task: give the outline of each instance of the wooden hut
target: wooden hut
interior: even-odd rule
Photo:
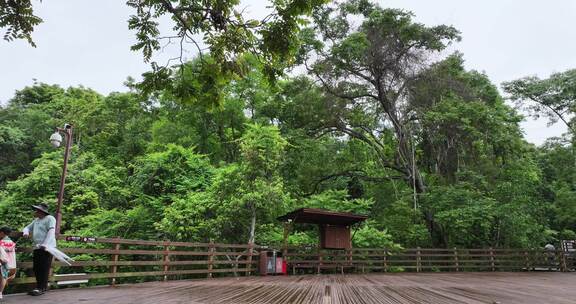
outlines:
[[[345,212],[337,212],[323,209],[301,208],[286,214],[277,219],[290,224],[299,223],[314,224],[318,225],[320,234],[319,247],[323,249],[351,249],[351,226],[367,219],[367,216]],[[284,243],[286,245],[288,234],[288,227],[285,226]]]

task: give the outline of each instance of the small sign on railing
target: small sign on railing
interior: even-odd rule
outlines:
[[[576,240],[562,240],[561,243],[563,251],[568,252],[575,252],[576,250]]]
[[[73,273],[71,274],[55,274],[54,277],[56,282],[58,286],[67,285],[83,284],[88,283],[88,279],[85,279],[85,278],[87,274],[85,273]]]
[[[70,236],[66,236],[65,240],[68,241],[75,242],[92,243],[96,242],[96,238],[92,237],[88,237]]]

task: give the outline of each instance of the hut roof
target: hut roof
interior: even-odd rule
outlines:
[[[341,225],[351,225],[366,220],[369,216],[344,212],[337,212],[323,209],[305,208],[300,208],[277,218],[278,220],[283,221],[291,220],[296,223],[322,224]]]

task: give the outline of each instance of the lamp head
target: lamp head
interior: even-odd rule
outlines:
[[[50,141],[51,145],[55,148],[59,147],[62,141],[62,137],[58,131],[55,131],[50,137]]]

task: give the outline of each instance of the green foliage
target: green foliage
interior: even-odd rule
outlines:
[[[137,43],[132,46],[132,50],[142,51],[145,61],[149,61],[154,53],[160,49],[163,38],[158,26],[161,16],[170,16],[174,25],[174,30],[181,41],[191,43],[196,46],[199,56],[197,73],[191,74],[181,69],[183,78],[201,79],[203,93],[207,98],[197,98],[202,95],[193,94],[198,88],[193,85],[195,81],[177,84],[175,92],[188,100],[199,100],[204,103],[220,104],[221,98],[218,87],[232,81],[235,76],[243,76],[245,69],[244,54],[254,53],[264,66],[263,71],[269,79],[275,79],[282,74],[284,68],[292,64],[300,45],[298,35],[301,25],[307,22],[305,17],[311,14],[313,10],[326,2],[325,0],[300,1],[270,1],[271,14],[262,20],[246,19],[239,11],[239,1],[207,1],[189,0],[172,3],[168,1],[151,1],[129,0],[126,5],[134,8],[136,13],[129,18],[129,28],[136,31]],[[146,94],[155,90],[171,87],[174,82],[169,79],[175,74],[170,68],[160,66],[153,62],[151,72],[145,73],[141,86]],[[209,48],[210,56],[203,56],[195,37],[199,35]]]
[[[70,169],[67,181],[67,196],[71,198],[65,209],[65,213],[81,216],[90,213],[92,209],[100,208],[109,209],[127,206],[129,199],[132,195],[129,189],[124,184],[127,173],[125,169],[121,167],[106,167],[92,154],[87,153],[81,155]]]
[[[0,167],[0,185],[4,183],[7,178],[17,176],[20,172],[25,171],[27,165],[25,161],[27,158],[27,154],[23,151],[25,147],[26,137],[22,130],[6,125],[0,125],[0,149],[2,153],[0,156],[0,162],[3,166]]]
[[[72,231],[79,235],[90,236],[113,237],[126,237],[130,235],[130,231],[127,225],[129,221],[127,215],[124,211],[116,209],[107,210],[101,209],[94,209],[92,214],[79,218]]]
[[[167,146],[166,151],[153,153],[148,154],[136,160],[133,167],[133,175],[129,178],[135,190],[144,195],[156,197],[160,197],[186,193],[190,191],[203,190],[209,185],[212,174],[212,168],[207,159],[203,156],[195,154],[192,149],[188,149],[171,144]]]
[[[497,184],[506,189],[506,196],[496,190],[492,193],[486,193],[470,184],[465,182],[445,187],[436,187],[427,194],[425,205],[435,214],[436,222],[442,230],[446,245],[471,248],[491,247],[537,247],[547,239],[547,233],[545,227],[542,223],[542,206],[535,200],[536,194],[529,195],[534,191],[534,185],[530,183],[522,183],[517,179],[515,183],[510,180],[511,176],[505,176]],[[526,179],[525,174],[523,177],[513,176],[522,179]],[[514,191],[515,188],[523,190]]]
[[[25,225],[29,220],[32,213],[30,206],[38,203],[44,201],[50,202],[53,210],[60,175],[61,171],[60,153],[54,152],[55,153],[46,154],[33,162],[34,170],[28,174],[15,181],[8,182],[4,192],[0,193],[0,213],[4,219],[10,219],[10,225],[16,227]]]
[[[348,212],[367,215],[371,212],[371,208],[374,202],[370,199],[359,199],[347,200],[348,193],[342,190],[338,191],[328,190],[316,195],[314,195],[304,201],[304,206],[310,208],[322,208],[335,211]]]
[[[271,222],[283,213],[291,203],[290,195],[285,192],[282,178],[278,174],[278,169],[287,143],[275,126],[247,125],[247,129],[242,137],[240,146],[242,156],[240,166],[229,172],[233,174],[239,174],[243,177],[239,182],[234,194],[230,196],[219,197],[222,201],[227,213],[234,212],[238,215],[245,214],[249,219],[248,238],[249,242],[255,242],[257,219],[264,222]],[[220,189],[224,185],[216,183],[218,193],[224,193]],[[236,224],[234,229],[242,229]],[[230,176],[223,176],[224,180]]]
[[[279,130],[275,127],[261,126],[257,124],[255,125],[249,125],[241,141],[240,147],[243,163],[243,168],[245,172],[249,177],[254,179],[261,178],[271,179],[275,173],[280,164],[283,153],[287,143],[285,139],[280,135]]]
[[[42,104],[51,103],[55,99],[61,96],[65,95],[65,90],[57,85],[50,85],[43,83],[35,83],[35,85],[31,87],[25,87],[24,89],[17,91],[14,97],[10,101],[11,105],[20,106],[26,107],[35,104]]]
[[[392,250],[396,250],[402,248],[392,240],[392,236],[385,230],[379,230],[374,227],[374,223],[369,221],[353,232],[353,237],[352,241],[354,247],[365,248],[386,248]]]
[[[164,71],[162,82],[162,87],[158,83],[158,79],[151,77],[160,77],[151,72],[144,74],[145,80],[136,86],[144,95],[150,95],[160,88],[164,90],[165,97],[177,100],[183,104],[192,104],[199,105],[207,109],[222,106],[224,96],[222,92],[227,84],[236,79],[236,75],[230,71],[226,70],[211,56],[206,56]]]
[[[506,92],[510,94],[511,99],[531,112],[534,117],[544,116],[549,118],[551,124],[561,120],[568,128],[573,135],[576,129],[570,118],[576,109],[576,69],[572,69],[564,72],[552,74],[549,78],[543,79],[533,76],[503,83],[503,87]]]
[[[421,247],[431,247],[431,241],[429,232],[420,214],[420,210],[416,209],[410,206],[410,202],[400,200],[393,203],[385,209],[381,217],[376,221],[377,226],[387,230],[392,236],[394,241],[408,248]]]
[[[129,191],[123,187],[123,179],[124,171],[120,168],[106,168],[100,164],[93,154],[87,153],[79,156],[71,162],[69,167],[63,213],[65,220],[63,224],[64,229],[69,228],[71,223],[67,220],[75,216],[81,217],[90,214],[94,208],[107,208],[118,205],[126,205],[126,201],[130,195]],[[10,225],[19,226],[30,220],[30,206],[43,201],[52,203],[51,210],[55,212],[55,199],[58,189],[61,171],[61,152],[53,152],[44,155],[34,162],[34,170],[30,173],[15,181],[9,182],[6,187],[7,194],[2,200],[1,213],[15,221]],[[79,152],[74,149],[72,153]]]
[[[35,45],[30,34],[33,32],[34,27],[41,23],[42,19],[34,15],[31,2],[30,0],[13,1],[7,0],[0,0],[0,28],[7,28],[2,38],[7,41],[11,41],[15,39],[26,39],[33,47]]]
[[[270,14],[260,20],[246,19],[239,0],[211,0],[207,1],[191,0],[184,0],[176,2],[164,0],[127,0],[126,5],[134,9],[134,14],[128,18],[128,28],[135,31],[136,43],[130,47],[132,51],[141,51],[145,61],[150,62],[155,52],[159,51],[162,45],[175,39],[180,41],[180,62],[187,44],[193,45],[199,57],[191,69],[185,64],[177,69],[179,73],[167,65],[151,62],[151,71],[144,73],[144,80],[137,86],[146,96],[158,90],[168,89],[185,101],[197,101],[210,106],[221,105],[220,89],[236,77],[244,75],[245,68],[244,55],[253,53],[263,65],[263,72],[268,79],[274,80],[283,74],[284,69],[293,64],[302,42],[299,38],[299,33],[302,26],[308,23],[308,16],[328,1],[324,0],[307,0],[291,1],[279,0],[269,1]],[[31,34],[34,28],[43,21],[33,14],[33,7],[31,1],[10,1],[2,0],[0,4],[0,28],[6,28],[3,40],[25,39],[35,47]],[[160,21],[173,25],[171,33],[167,35],[160,30]],[[208,57],[199,46],[200,40],[208,46],[210,55]]]
[[[162,232],[164,236],[171,240],[205,242],[215,238],[218,234],[214,210],[217,206],[216,201],[212,198],[210,193],[202,192],[193,192],[186,197],[178,199],[172,204],[164,210],[164,215],[162,220],[158,225],[158,229]]]

